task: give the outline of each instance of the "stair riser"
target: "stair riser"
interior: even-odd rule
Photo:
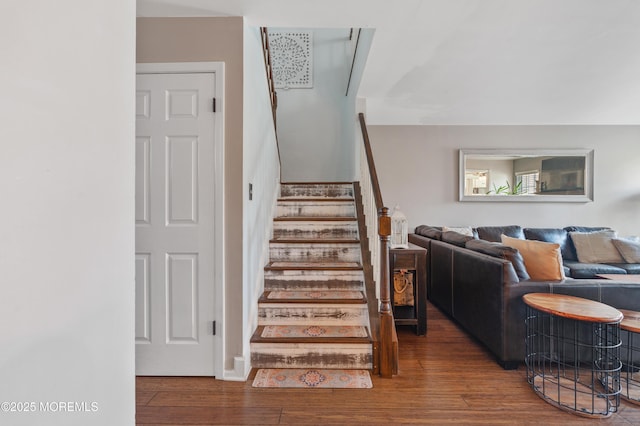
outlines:
[[[273,291],[284,290],[310,291],[333,290],[358,290],[362,291],[365,287],[361,281],[346,281],[342,280],[338,281],[327,280],[323,281],[303,281],[297,282],[285,281],[274,279],[276,280],[265,280],[265,290],[269,290]]]
[[[353,325],[368,326],[368,318],[367,305],[363,303],[359,304],[342,304],[336,305],[305,303],[305,304],[282,303],[260,303],[258,310],[258,325],[292,325],[297,324],[320,325]]]
[[[356,216],[354,203],[336,202],[320,202],[316,203],[310,202],[284,202],[282,201],[278,203],[276,214],[277,217],[347,217],[351,218]]]
[[[281,197],[288,197],[292,198],[305,197],[313,197],[311,198],[322,197],[353,198],[353,186],[350,184],[324,184],[306,185],[284,184],[281,187]]]
[[[265,273],[264,285],[266,290],[284,290],[288,289],[297,290],[364,290],[364,273],[360,270],[349,271],[333,270],[267,270]]]
[[[317,263],[340,262],[350,262],[361,263],[361,252],[359,244],[326,244],[320,243],[298,244],[270,243],[270,260],[273,262],[302,262]]]
[[[348,369],[353,368],[372,369],[372,356],[370,344],[348,344],[335,346],[330,344],[319,345],[315,344],[310,345],[304,344],[275,344],[251,343],[251,363],[254,368],[339,368]]]
[[[304,291],[288,289],[284,291],[272,291],[265,294],[265,298],[260,301],[263,303],[281,303],[294,301],[312,302],[334,300],[347,300],[352,303],[361,302],[366,301],[366,297],[363,291]]]
[[[356,222],[280,222],[276,221],[274,224],[274,239],[358,239],[358,228]]]

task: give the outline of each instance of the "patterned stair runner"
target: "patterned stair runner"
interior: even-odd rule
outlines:
[[[368,337],[368,333],[366,327],[356,326],[322,326],[290,325],[272,325],[270,326],[264,326],[260,335],[264,338],[279,338],[286,337],[309,338],[325,338],[348,337]]]

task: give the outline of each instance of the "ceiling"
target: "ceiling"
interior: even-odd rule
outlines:
[[[370,124],[431,125],[442,124],[501,124],[505,125],[548,124],[589,124],[640,125],[640,0],[397,0],[393,2],[386,0],[137,0],[138,16],[244,16],[248,25],[283,27],[336,28],[362,27],[376,30],[358,96],[367,99],[367,119]]]

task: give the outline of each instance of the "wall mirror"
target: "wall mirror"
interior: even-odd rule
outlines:
[[[581,149],[549,150],[543,149],[460,149],[459,154],[459,201],[529,202],[586,202],[593,201],[593,150]]]

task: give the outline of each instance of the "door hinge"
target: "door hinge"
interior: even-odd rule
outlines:
[[[213,111],[214,113],[217,112],[216,109],[216,98],[213,98],[212,105]]]
[[[212,321],[212,333],[215,337],[216,333],[216,321]]]

